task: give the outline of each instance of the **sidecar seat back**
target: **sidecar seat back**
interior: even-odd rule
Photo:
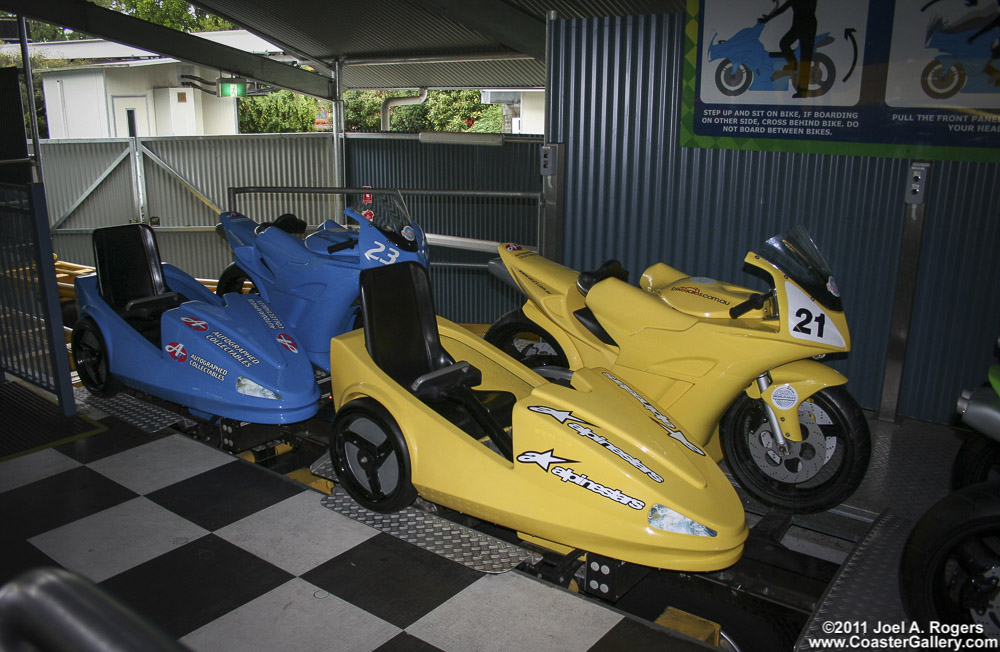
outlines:
[[[99,288],[102,297],[109,306],[152,341],[158,345],[159,316],[166,310],[177,306],[183,301],[183,297],[167,288],[164,279],[155,235],[151,227],[145,224],[128,224],[95,229],[92,241]]]
[[[394,380],[459,428],[477,438],[489,436],[491,440],[507,439],[508,451],[500,451],[509,457],[509,439],[503,429],[510,426],[512,409],[516,398],[509,392],[471,390],[482,378],[480,371],[466,362],[455,362],[441,344],[428,274],[424,267],[413,261],[362,270],[360,277],[362,315],[366,347],[376,365]]]

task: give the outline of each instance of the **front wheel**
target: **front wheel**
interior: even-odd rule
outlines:
[[[905,545],[900,566],[900,592],[907,615],[926,629],[931,621],[953,624],[979,624],[985,637],[1000,637],[1000,508],[1000,483],[989,483],[970,486],[951,494],[933,506],[914,527]]]
[[[727,463],[740,485],[753,497],[766,505],[799,513],[809,513],[822,511],[841,503],[851,495],[861,482],[866,472],[870,456],[871,440],[867,423],[859,407],[845,388],[838,386],[823,389],[804,401],[799,407],[802,441],[788,441],[789,451],[784,457],[778,454],[762,402],[743,394],[729,407],[720,424],[720,436]]]
[[[351,402],[340,409],[334,419],[330,441],[331,459],[338,478],[347,492],[356,502],[369,509],[384,513],[399,511],[413,502],[418,495],[411,482],[410,458],[405,440],[399,426],[387,410],[374,400],[363,398]]]
[[[568,367],[567,358],[553,336],[525,316],[522,310],[519,309],[506,314],[490,327],[485,335],[484,339],[526,366],[532,368],[545,366]]]
[[[219,297],[229,293],[243,293],[246,281],[250,280],[246,272],[235,263],[230,263],[223,271],[218,279],[216,293]],[[251,282],[250,294],[258,292]]]
[[[922,90],[930,97],[936,99],[947,99],[958,93],[965,85],[967,78],[964,68],[960,63],[953,64],[946,69],[942,63],[936,59],[929,62],[921,73],[920,82]]]
[[[730,96],[737,96],[743,94],[749,87],[753,80],[753,74],[747,66],[743,64],[736,66],[728,59],[723,59],[716,69],[715,80],[718,90],[725,95]]]

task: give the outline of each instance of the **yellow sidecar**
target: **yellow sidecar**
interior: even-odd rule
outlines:
[[[562,552],[579,549],[646,566],[704,572],[727,567],[738,559],[748,532],[741,501],[717,464],[673,422],[633,388],[605,369],[566,371],[570,386],[547,380],[459,326],[435,316],[425,268],[405,262],[361,272],[363,328],[331,340],[332,398],[337,409],[331,436],[331,460],[346,491],[362,505],[381,512],[402,509],[418,495],[430,501],[516,531],[523,537]]]

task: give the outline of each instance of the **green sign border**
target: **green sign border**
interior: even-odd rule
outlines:
[[[1000,149],[992,148],[952,147],[830,141],[719,137],[697,135],[694,131],[694,110],[697,72],[700,0],[688,0],[684,30],[684,54],[680,136],[680,146],[690,148],[723,149],[860,156],[902,158],[932,160],[947,160],[1000,163]]]

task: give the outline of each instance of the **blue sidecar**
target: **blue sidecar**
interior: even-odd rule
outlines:
[[[234,261],[220,276],[217,293],[228,298],[231,293],[241,291],[246,280],[250,279],[261,298],[269,304],[280,319],[295,335],[313,364],[326,371],[330,370],[330,339],[359,327],[359,273],[363,269],[409,261],[428,266],[427,242],[421,228],[411,220],[401,196],[391,195],[367,197],[355,207],[347,207],[343,214],[358,225],[356,231],[328,219],[313,233],[302,239],[286,231],[285,218],[304,232],[305,224],[291,215],[283,216],[272,225],[262,224],[235,212],[222,212],[220,228],[233,249]]]
[[[316,414],[320,395],[311,364],[295,339],[260,296],[233,294],[221,299],[177,267],[161,262],[153,230],[143,223],[95,229],[93,236],[96,274],[76,278],[75,286],[80,318],[73,330],[71,342],[72,357],[83,385],[94,394],[107,397],[125,386],[186,407],[196,417],[218,416],[260,424],[281,424],[305,421]]]

